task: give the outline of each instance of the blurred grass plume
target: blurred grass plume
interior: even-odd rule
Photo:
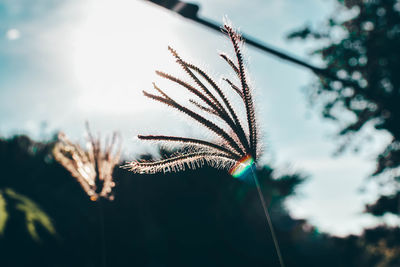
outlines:
[[[100,137],[94,137],[91,132],[88,123],[86,123],[88,137],[87,146],[87,150],[83,149],[79,144],[74,144],[68,139],[64,133],[59,133],[59,142],[54,146],[53,154],[56,160],[70,172],[73,177],[77,179],[81,186],[92,201],[96,201],[101,197],[111,200],[115,199],[112,193],[112,190],[115,185],[113,178],[113,171],[115,166],[119,163],[121,151],[121,140],[119,135],[115,131],[113,134],[111,140],[107,137],[103,148]]]

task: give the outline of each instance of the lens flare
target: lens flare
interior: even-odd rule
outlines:
[[[238,163],[228,172],[235,178],[237,178],[241,180],[245,180],[249,175],[252,170],[251,168],[252,168],[254,164],[254,160],[253,159],[250,155],[246,155],[246,156],[239,160]]]

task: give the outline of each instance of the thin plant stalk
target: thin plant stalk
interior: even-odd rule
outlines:
[[[271,218],[262,192],[260,184],[258,180],[257,175],[253,168],[256,166],[252,166],[251,169],[253,178],[258,192],[259,198],[263,208],[265,216],[267,220],[268,224],[271,234],[275,248],[279,261],[281,267],[285,267],[279,244],[275,233]]]
[[[106,248],[105,233],[104,216],[104,212],[102,202],[101,204],[102,200],[100,198],[97,202],[99,222],[100,222],[100,227],[101,245],[101,259],[102,263],[101,265],[102,267],[106,267],[107,266],[106,261]]]

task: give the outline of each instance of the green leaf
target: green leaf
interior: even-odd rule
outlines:
[[[8,214],[6,208],[6,201],[3,195],[3,193],[0,189],[0,235],[4,235],[4,234],[6,223],[8,219]]]
[[[28,231],[31,236],[35,241],[40,242],[40,238],[37,229],[37,225],[40,225],[50,233],[50,234],[55,235],[56,231],[49,216],[33,201],[27,197],[23,195],[16,193],[13,189],[8,188],[4,191],[9,197],[17,201],[16,208],[25,214],[26,227]]]

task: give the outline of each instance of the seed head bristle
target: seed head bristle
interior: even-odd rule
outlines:
[[[182,143],[182,144],[191,145],[192,148],[197,148],[198,151],[205,147],[209,151],[211,152],[225,154],[235,158],[240,158],[240,155],[229,150],[226,146],[222,145],[223,146],[219,145],[206,141],[192,138],[180,137],[173,136],[155,135],[138,135],[138,138],[142,140],[163,141]]]
[[[240,49],[239,45],[241,41],[241,37],[234,31],[232,27],[226,25],[224,26],[230,38],[233,45],[238,63],[239,77],[241,82],[242,90],[244,98],[244,103],[246,108],[246,112],[249,131],[249,135],[251,154],[255,161],[257,158],[257,131],[256,126],[255,113],[251,94],[250,89],[247,82],[244,67],[243,58]]]
[[[224,155],[220,154],[214,154],[202,152],[192,153],[183,154],[175,156],[165,159],[157,161],[134,161],[126,164],[123,167],[135,173],[150,174],[160,172],[176,172],[185,170],[186,168],[193,169],[199,168],[203,166],[207,163],[207,165],[217,168],[230,168],[234,165],[236,161]]]
[[[209,108],[202,105],[196,101],[192,99],[188,99],[190,100],[188,101],[196,106],[200,109],[204,111],[214,115],[217,116],[218,116],[218,113],[214,110]]]
[[[221,59],[222,58],[228,63],[237,75],[239,78],[240,76],[239,70],[238,68],[235,64],[226,54],[222,53],[220,55]]]
[[[230,66],[238,77],[240,82],[240,88],[226,78],[224,79],[234,91],[241,97],[246,111],[246,129],[242,128],[242,123],[237,115],[238,110],[233,105],[222,89],[206,72],[195,65],[184,61],[174,49],[169,46],[169,50],[179,64],[193,81],[194,85],[161,71],[155,71],[159,76],[169,80],[183,87],[202,101],[199,102],[191,97],[188,101],[206,114],[213,116],[213,120],[219,121],[218,125],[204,116],[177,102],[154,84],[154,88],[161,94],[157,95],[143,91],[144,95],[149,98],[171,107],[185,114],[212,132],[217,136],[217,140],[209,141],[183,137],[156,135],[139,135],[138,139],[169,143],[177,143],[183,145],[184,149],[177,155],[157,161],[134,161],[125,165],[129,170],[140,173],[151,173],[163,171],[178,171],[183,169],[200,167],[206,164],[216,167],[231,167],[238,163],[243,158],[251,156],[255,161],[258,157],[257,127],[252,96],[246,77],[242,55],[240,50],[241,36],[235,32],[231,26],[225,25],[224,29],[228,35],[234,48],[237,62],[236,63],[225,54],[219,54]]]
[[[229,79],[225,78],[222,79],[227,82],[236,93],[244,100],[243,92],[234,84]]]
[[[221,89],[204,71],[197,67],[193,65],[187,65],[201,75],[214,89],[221,98],[227,109],[228,110],[223,113],[227,115],[226,116],[220,115],[221,119],[225,121],[229,126],[234,133],[241,140],[243,147],[244,145],[247,149],[249,147],[244,131],[240,122],[236,114],[229,101]]]

